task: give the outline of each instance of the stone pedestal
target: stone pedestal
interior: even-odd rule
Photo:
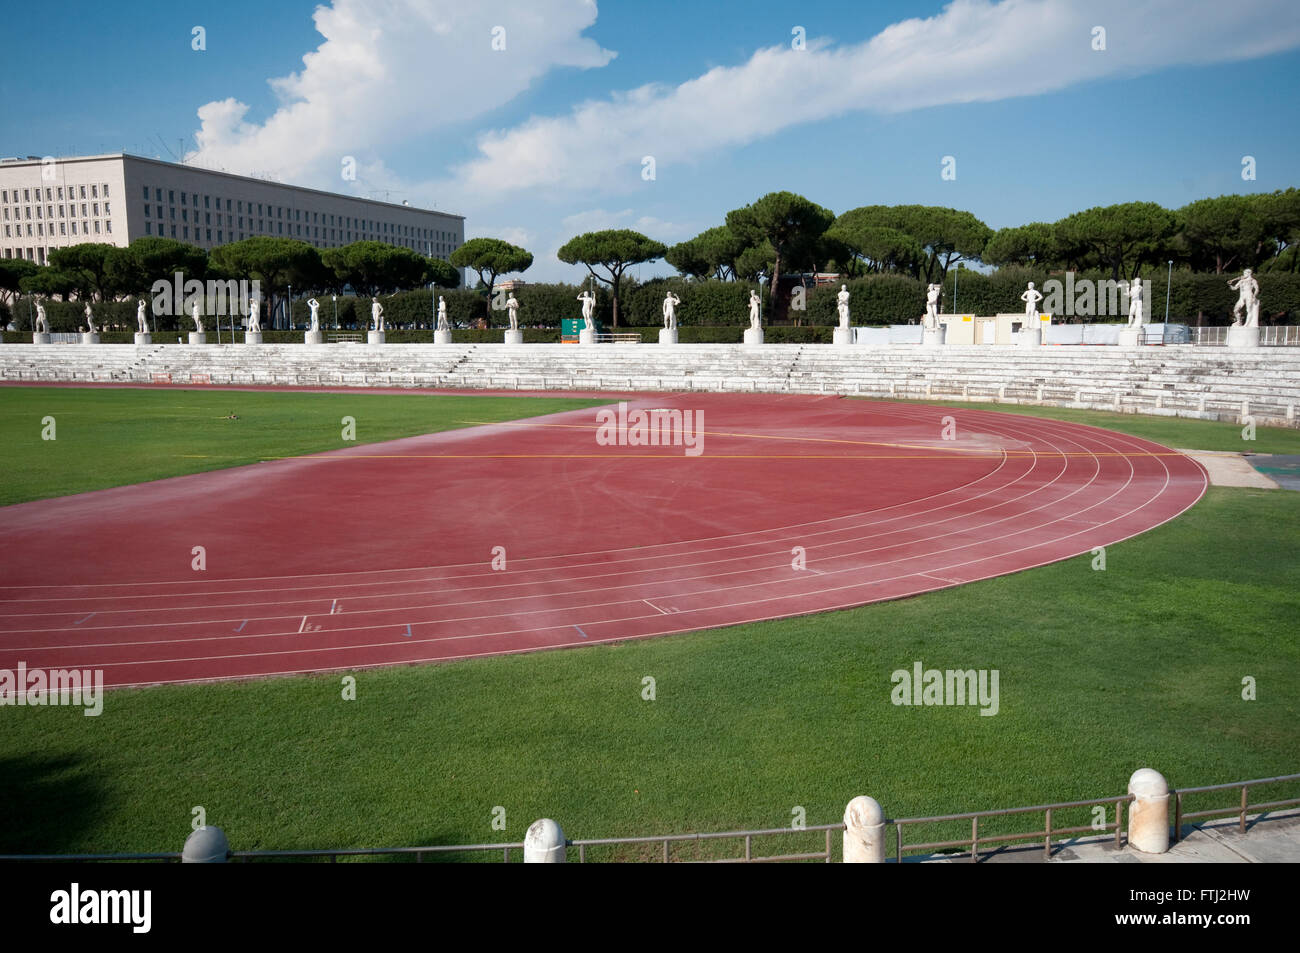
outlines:
[[[51,341],[50,334],[43,332],[34,332],[32,338],[34,344],[49,344]]]
[[[597,343],[595,330],[583,329],[579,331],[579,345],[594,345]]]
[[[833,330],[833,343],[838,346],[851,345],[853,342],[853,332],[852,328],[845,328],[837,326]]]
[[[434,343],[440,345],[448,345],[452,343],[452,330],[435,330]]]
[[[367,345],[381,345],[385,344],[386,338],[386,331],[376,331],[372,330],[367,332]]]
[[[922,335],[922,344],[929,346],[941,346],[946,344],[947,326],[940,325],[938,328],[923,328]]]
[[[318,345],[324,343],[324,336],[322,331],[306,331],[304,337],[304,343],[311,345]]]
[[[188,337],[188,343],[191,345],[206,345],[206,334],[203,332],[189,332]]]
[[[763,331],[761,327],[757,328],[750,327],[744,330],[744,344],[749,345],[761,345],[764,341]]]
[[[1039,347],[1042,343],[1042,332],[1040,328],[1031,328],[1025,327],[1020,330],[1017,344],[1022,347]]]
[[[152,342],[150,333],[146,332],[136,332],[134,335],[134,344],[137,346],[149,346]]]
[[[658,340],[660,345],[676,345],[678,342],[678,333],[677,329],[662,328],[659,332]]]
[[[262,332],[258,331],[248,331],[245,335],[244,344],[250,344],[259,345],[263,343],[262,336]]]
[[[1229,326],[1227,333],[1226,346],[1233,348],[1254,348],[1260,346],[1260,327]]]
[[[100,337],[98,333],[90,332],[82,332],[80,336],[80,343],[85,344],[100,344]]]
[[[1118,346],[1125,347],[1136,347],[1140,345],[1142,333],[1140,327],[1129,327],[1121,328],[1118,334]]]
[[[503,343],[510,345],[519,345],[523,343],[523,334],[522,330],[505,330]]]

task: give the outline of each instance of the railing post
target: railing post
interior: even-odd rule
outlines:
[[[227,837],[219,827],[203,826],[193,831],[184,844],[181,860],[182,863],[227,863],[230,849]]]
[[[1162,854],[1169,850],[1169,824],[1168,811],[1169,791],[1166,779],[1157,771],[1147,768],[1137,770],[1131,777],[1128,786],[1128,793],[1134,797],[1129,813],[1129,826],[1128,837],[1129,847],[1145,853]]]
[[[885,822],[882,808],[875,799],[867,796],[857,796],[847,805],[844,817],[845,829],[843,837],[843,863],[885,863],[885,847],[884,842]]]
[[[544,818],[536,821],[528,828],[524,841],[524,863],[565,863],[567,859],[566,852],[566,842],[564,834],[558,823],[550,819]]]

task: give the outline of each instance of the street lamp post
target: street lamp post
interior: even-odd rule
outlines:
[[[286,330],[293,331],[292,316],[292,285],[288,284],[288,297],[286,309]]]
[[[334,317],[334,326],[336,330],[339,328],[337,317],[337,295],[331,295],[333,303]]]
[[[1171,283],[1172,266],[1173,262],[1172,260],[1168,260],[1167,286],[1166,295],[1165,323],[1168,324],[1169,314],[1169,302]]]
[[[955,314],[959,313],[957,302],[958,285],[960,265],[959,263],[954,270],[954,289],[953,312]]]

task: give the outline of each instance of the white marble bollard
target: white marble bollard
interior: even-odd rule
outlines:
[[[1128,846],[1143,853],[1160,854],[1168,852],[1170,836],[1168,812],[1169,791],[1167,782],[1159,772],[1148,768],[1138,769],[1131,777],[1128,786],[1128,793],[1135,796],[1130,806],[1128,832]]]
[[[833,330],[833,344],[837,346],[853,345],[853,329],[840,327],[836,326]]]
[[[523,334],[522,330],[506,330],[504,333],[504,343],[508,345],[518,345],[523,343]]]
[[[440,345],[448,345],[453,343],[451,330],[435,330],[434,343]]]
[[[367,345],[384,345],[386,341],[386,332],[371,330],[367,332]]]
[[[229,844],[227,837],[219,827],[203,826],[192,832],[186,840],[182,853],[181,863],[224,863],[228,862]]]
[[[189,332],[188,337],[188,343],[191,345],[206,345],[206,334],[203,332]]]
[[[524,863],[565,863],[567,859],[565,836],[559,824],[551,819],[544,818],[536,821],[528,828],[524,840]]]
[[[763,328],[750,327],[745,329],[744,334],[744,344],[749,345],[762,345],[764,342]]]
[[[1232,348],[1256,348],[1260,346],[1260,327],[1229,326],[1227,332],[1226,346]]]
[[[678,344],[678,331],[675,329],[664,328],[659,330],[658,341],[660,345],[674,345]]]
[[[882,808],[875,799],[867,796],[857,796],[847,805],[844,817],[845,829],[843,836],[843,863],[885,863],[885,820]]]
[[[152,344],[151,334],[147,332],[136,332],[134,335],[134,344],[137,346],[148,346]]]

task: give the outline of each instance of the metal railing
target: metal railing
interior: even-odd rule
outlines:
[[[327,342],[332,343],[348,342],[351,343],[360,343],[363,339],[363,334],[355,332],[331,332],[326,335]]]
[[[1300,346],[1300,326],[1292,325],[1260,326],[1260,344],[1266,346]],[[1226,346],[1228,326],[1208,326],[1204,327],[1191,327],[1192,343],[1199,346]]]
[[[1175,799],[1174,842],[1181,838],[1182,823],[1192,818],[1239,815],[1239,831],[1244,834],[1247,829],[1246,819],[1249,812],[1262,812],[1276,808],[1300,805],[1300,798],[1295,798],[1250,804],[1248,800],[1249,789],[1253,787],[1300,780],[1300,773],[1269,778],[1181,789],[1171,792]],[[1240,803],[1231,807],[1210,809],[1192,812],[1183,812],[1183,798],[1189,795],[1240,788]]]
[[[809,860],[817,860],[826,863],[832,863],[832,832],[845,830],[843,822],[835,824],[806,826],[799,828],[781,828],[740,831],[618,838],[567,840],[566,846],[579,848],[579,862],[586,863],[588,847],[645,844],[660,845],[657,859],[664,863],[672,862],[670,844],[698,843],[728,839],[743,840],[744,848],[743,856],[708,860],[709,863],[764,863]],[[795,836],[818,832],[824,833],[824,848],[818,851],[763,855],[755,855],[754,839],[776,836]]]
[[[1017,841],[1043,840],[1044,859],[1051,858],[1052,836],[1085,833],[1096,835],[1113,829],[1115,849],[1122,847],[1123,805],[1133,800],[1133,795],[1121,796],[1016,808],[980,811],[938,816],[886,820],[895,830],[895,862],[901,863],[905,851],[926,851],[930,852],[969,845],[971,862],[978,861],[980,844],[1006,843]],[[913,825],[963,821],[970,820],[971,834],[969,838],[904,845],[903,830],[904,825]],[[1027,832],[981,836],[979,827],[981,819],[1039,812],[1044,814],[1044,829]],[[1053,811],[1115,804],[1114,822],[1053,828]]]
[[[640,344],[642,339],[639,333],[598,333],[596,336],[597,343],[631,343]]]

